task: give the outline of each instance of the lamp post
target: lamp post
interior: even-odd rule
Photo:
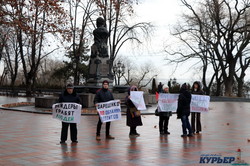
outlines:
[[[113,66],[113,70],[115,77],[115,83],[116,85],[120,85],[120,78],[124,75],[125,71],[125,66],[126,65],[122,64],[119,60],[118,63]],[[117,77],[118,82],[117,84],[116,78]]]

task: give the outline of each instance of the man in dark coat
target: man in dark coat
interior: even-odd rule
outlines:
[[[177,115],[178,120],[179,119],[181,119],[182,123],[183,135],[180,136],[184,137],[189,136],[193,136],[192,131],[188,117],[189,117],[190,113],[191,94],[188,90],[188,87],[186,83],[185,83],[181,86],[180,93],[178,100]],[[187,129],[189,133],[188,135],[187,133]]]
[[[81,99],[80,98],[77,94],[74,89],[74,86],[72,84],[68,84],[66,87],[66,89],[60,96],[58,101],[59,103],[64,102],[76,103],[80,104],[81,103]],[[70,123],[62,122],[61,136],[61,140],[60,143],[63,144],[64,144],[67,139],[68,132],[68,128],[70,125],[70,131],[71,139],[72,143],[78,143],[77,138],[77,124],[75,123]]]
[[[192,112],[191,115],[191,126],[193,130],[193,134],[194,133],[200,134],[198,133],[201,132],[202,128],[201,130],[201,113],[197,112]],[[200,82],[199,81],[195,81],[193,84],[192,88],[191,89],[191,93],[197,95],[202,95],[205,93],[202,90],[202,86]]]
[[[95,96],[94,101],[94,103],[97,107],[97,103],[106,102],[113,100],[114,100],[113,94],[111,92],[108,88],[109,86],[109,82],[106,80],[104,80],[102,84],[102,88],[98,90]],[[100,118],[99,116],[99,120],[97,125],[96,140],[100,141],[101,139],[100,134],[102,123]],[[106,139],[113,139],[115,138],[110,135],[110,128],[111,122],[106,122]]]

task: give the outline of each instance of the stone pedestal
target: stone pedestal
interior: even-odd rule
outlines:
[[[52,105],[58,102],[58,97],[36,97],[35,100],[35,107],[46,108],[52,108]]]
[[[102,83],[104,80],[108,80],[110,84],[110,88],[112,88],[113,80],[113,75],[110,68],[110,61],[108,57],[103,58],[95,57],[96,58],[91,58],[89,64],[89,77],[87,81],[87,86],[99,87],[100,88],[102,87]]]

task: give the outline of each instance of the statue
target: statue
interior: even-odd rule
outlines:
[[[100,17],[96,19],[96,24],[97,28],[93,31],[94,38],[94,42],[92,46],[91,47],[91,55],[89,65],[89,74],[88,72],[89,77],[87,81],[87,85],[90,86],[100,87],[102,85],[102,81],[105,80],[109,80],[112,86],[113,79],[113,75],[112,71],[110,67],[110,61],[108,52],[108,48],[107,44],[109,36],[109,33],[106,28],[106,24],[104,19]]]
[[[104,19],[100,17],[96,19],[96,23],[97,27],[93,32],[94,38],[94,43],[91,48],[91,57],[95,58],[95,57],[99,56],[100,57],[107,57],[109,56],[108,53],[107,40],[108,42],[109,33],[106,28],[106,24]]]

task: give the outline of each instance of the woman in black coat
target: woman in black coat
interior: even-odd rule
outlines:
[[[191,95],[191,94],[188,90],[188,86],[184,83],[181,88],[178,100],[177,113],[177,118],[182,120],[182,125],[183,135],[182,133],[181,137],[191,136],[189,137],[193,136],[192,131],[192,129],[189,121],[190,111]],[[187,131],[188,129],[188,133],[187,135]]]
[[[68,128],[70,125],[70,131],[71,139],[72,143],[78,143],[77,138],[77,124],[75,123],[70,123],[62,122],[61,136],[61,140],[60,143],[63,144],[64,144],[67,139],[68,132]],[[76,103],[80,104],[81,102],[80,98],[74,90],[74,88],[72,84],[68,84],[66,87],[66,90],[60,95],[59,100],[58,102],[61,103],[61,102],[63,103],[68,102],[72,103]]]
[[[137,110],[135,106],[131,100],[130,99],[130,91],[138,91],[137,87],[135,86],[131,86],[133,87],[130,87],[128,91],[128,95],[125,100],[125,101],[127,108],[126,117],[127,115],[127,127],[128,125],[130,127],[130,131],[129,135],[132,136],[141,136],[139,135],[141,134],[137,133],[136,128],[138,126],[142,126],[143,124],[142,125],[141,115],[136,114],[135,111]]]
[[[194,133],[200,134],[198,133],[202,131],[201,126],[201,113],[197,112],[192,112],[191,115],[191,126],[193,130],[193,134]],[[202,88],[201,83],[199,81],[195,81],[197,82],[194,82],[191,90],[191,93],[197,95],[203,95],[204,93],[201,88]]]

